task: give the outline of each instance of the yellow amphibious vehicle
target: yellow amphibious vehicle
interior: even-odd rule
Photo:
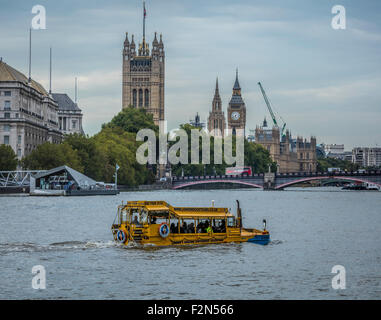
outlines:
[[[233,242],[251,242],[265,245],[269,243],[270,239],[269,233],[266,229],[266,221],[263,220],[264,226],[264,230],[242,228],[242,213],[237,199],[237,214],[236,216],[229,212],[228,208],[206,207],[174,207],[163,201],[129,201],[125,204],[119,205],[117,214],[111,228],[115,241],[125,244],[131,243],[146,244],[152,244],[160,246],[204,244],[226,243]]]

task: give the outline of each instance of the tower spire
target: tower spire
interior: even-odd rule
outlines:
[[[240,91],[241,90],[240,85],[238,79],[238,67],[236,70],[236,77],[233,89],[233,95],[239,95],[241,94]]]
[[[52,90],[52,47],[50,47],[50,65],[49,80],[49,93],[51,96]]]
[[[77,103],[77,97],[78,99],[77,94],[77,89],[78,91],[77,82],[77,77],[75,77],[75,103]]]
[[[143,46],[145,43],[145,26],[146,12],[145,5],[145,1],[143,1]]]
[[[31,83],[31,53],[32,55],[31,51],[32,45],[31,46],[32,38],[32,30],[30,27],[29,32],[29,73],[28,82]]]

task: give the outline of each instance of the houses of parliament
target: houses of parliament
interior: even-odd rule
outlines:
[[[127,32],[124,40],[122,53],[123,59],[122,67],[123,71],[122,84],[122,107],[126,108],[130,106],[137,108],[144,108],[147,112],[152,114],[155,124],[159,125],[165,118],[164,96],[165,80],[165,57],[164,46],[161,33],[158,41],[157,32],[155,32],[151,51],[145,37],[145,20],[146,12],[144,7],[143,24],[143,38],[137,49],[133,34],[130,41]],[[315,172],[317,168],[316,151],[316,138],[312,137],[309,142],[301,137],[293,139],[289,131],[281,137],[278,127],[269,128],[265,120],[263,124],[255,129],[255,142],[267,149],[273,161],[277,163],[279,172]],[[222,138],[228,135],[241,135],[246,136],[246,106],[242,96],[237,68],[231,97],[227,107],[227,122],[223,109],[223,105],[219,91],[218,78],[216,82],[212,104],[212,109],[209,113],[207,124],[208,131],[213,136]]]

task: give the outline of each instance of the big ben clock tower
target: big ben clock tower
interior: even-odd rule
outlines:
[[[234,84],[232,97],[229,103],[228,110],[228,130],[229,134],[236,135],[237,133],[237,129],[242,129],[243,136],[245,134],[246,116],[246,107],[241,95],[241,90],[238,79],[238,69],[236,72],[236,79]]]

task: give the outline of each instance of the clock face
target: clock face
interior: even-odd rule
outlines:
[[[240,117],[240,113],[238,112],[232,112],[231,117],[233,120],[238,120]]]

